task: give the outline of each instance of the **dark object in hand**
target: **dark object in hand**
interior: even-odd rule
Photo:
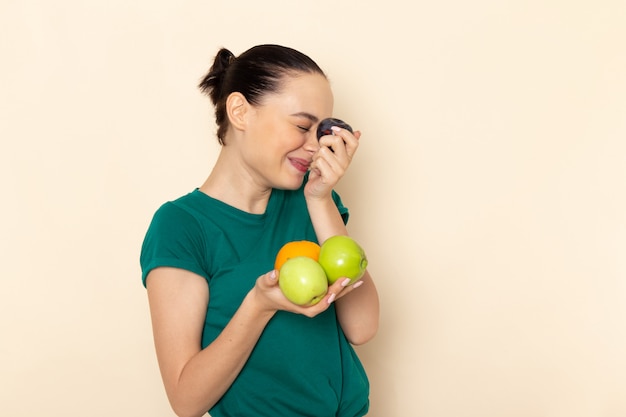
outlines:
[[[323,136],[328,135],[332,135],[333,133],[331,129],[332,126],[337,126],[341,128],[345,129],[353,133],[353,130],[350,125],[339,119],[333,118],[326,118],[321,121],[317,129],[317,136],[318,140]]]

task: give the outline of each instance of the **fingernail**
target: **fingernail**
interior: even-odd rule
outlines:
[[[338,132],[341,131],[341,128],[337,126],[333,126],[332,125],[331,130]]]
[[[353,288],[357,288],[361,286],[363,283],[363,281],[359,281],[353,285]]]
[[[333,293],[328,299],[328,304],[330,304],[335,300],[336,294]]]
[[[351,279],[347,278],[349,279],[344,280],[341,284],[342,287],[345,287],[349,285],[351,281]]]
[[[270,279],[275,280],[276,278],[277,273],[276,270],[273,270],[270,274]]]

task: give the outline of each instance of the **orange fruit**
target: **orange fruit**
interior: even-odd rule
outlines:
[[[291,241],[282,246],[277,255],[275,261],[275,269],[279,271],[285,261],[291,258],[302,256],[308,257],[316,261],[318,260],[321,246],[314,242],[305,240],[301,240],[299,241]]]

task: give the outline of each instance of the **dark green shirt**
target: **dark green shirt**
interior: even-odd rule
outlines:
[[[260,275],[272,270],[276,254],[285,242],[300,240],[317,241],[301,187],[298,191],[273,190],[265,213],[258,215],[239,210],[196,190],[174,201],[166,203],[156,212],[142,245],[141,260],[144,286],[147,274],[155,267],[168,266],[189,270],[205,278],[209,287],[209,301],[202,338],[202,347],[209,345],[222,331]],[[361,363],[338,323],[334,306],[314,318],[281,311],[277,312],[265,329],[245,366],[230,388],[210,411],[211,417],[354,417],[366,415],[368,409],[369,383]],[[348,211],[334,192],[333,197],[346,223],[348,218]]]

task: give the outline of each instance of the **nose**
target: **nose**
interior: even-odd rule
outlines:
[[[316,133],[315,129],[310,129],[306,137],[306,140],[303,146],[304,149],[312,154],[318,151],[320,147],[318,139]]]

